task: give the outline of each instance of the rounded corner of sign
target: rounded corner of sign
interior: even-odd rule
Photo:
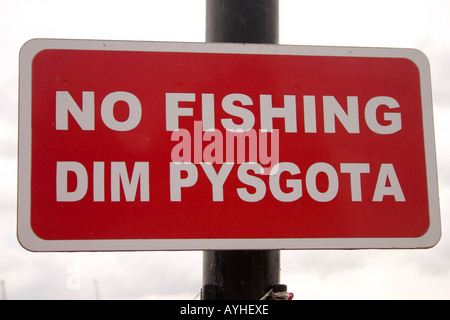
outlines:
[[[442,233],[440,229],[431,236],[430,237],[428,244],[425,248],[428,249],[430,249],[436,246],[437,246],[441,239],[442,235]]]
[[[422,50],[415,48],[409,50],[413,53],[413,59],[417,60],[428,65],[429,63],[429,59],[425,52],[422,51]]]
[[[425,71],[430,69],[430,62],[428,56],[422,51],[418,49],[414,48],[412,49],[405,49],[405,52],[404,57],[412,62],[418,69],[421,72]]]
[[[26,227],[18,228],[17,233],[17,239],[20,245],[26,250],[32,252],[40,252],[47,251],[46,249],[45,251],[47,241],[39,237],[34,231],[30,225]]]
[[[433,248],[438,245],[441,239],[442,234],[440,231],[439,233],[435,238],[430,244],[430,245],[424,248],[429,249]]]
[[[439,224],[435,226],[430,226],[430,227],[422,236],[418,238],[419,242],[419,243],[418,247],[424,249],[431,249],[435,247],[440,241],[442,236],[442,233],[440,224]]]
[[[19,51],[21,55],[25,52],[31,49],[36,43],[40,41],[40,39],[33,38],[24,42]]]
[[[19,230],[17,234],[17,240],[21,247],[26,250],[30,252],[36,252],[41,251],[36,248],[35,249],[34,240],[33,242],[31,238],[34,236],[27,234],[24,233],[26,232],[22,232]]]
[[[32,52],[40,51],[40,49],[42,46],[43,39],[35,38],[34,38],[26,41],[21,47],[19,52],[22,55],[26,54],[31,51]]]
[[[49,40],[47,39],[35,38],[27,41],[21,47],[19,52],[20,62],[28,62],[32,63],[37,55],[42,52],[50,48],[48,44]]]

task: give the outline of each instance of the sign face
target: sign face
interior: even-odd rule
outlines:
[[[25,248],[34,251],[174,250],[379,248],[422,248],[434,246],[441,238],[429,64],[427,58],[417,50],[361,48],[223,44],[130,42],[70,40],[32,40],[23,46],[20,56],[18,239]]]

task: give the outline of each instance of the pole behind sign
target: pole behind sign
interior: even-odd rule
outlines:
[[[260,251],[205,251],[203,259],[203,281],[202,300],[255,300],[261,298],[269,288],[279,283],[280,273],[280,250],[262,250]],[[206,0],[206,42],[260,43],[277,44],[279,40],[279,0]]]

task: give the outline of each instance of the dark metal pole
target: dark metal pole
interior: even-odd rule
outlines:
[[[259,43],[278,44],[279,40],[279,0],[206,0],[206,42],[213,42],[253,43]]]
[[[280,250],[262,250],[260,251],[205,251],[203,258],[203,279],[202,300],[258,300],[273,286],[279,284],[280,278]],[[206,0],[206,42],[258,43],[277,44],[279,40],[279,0]]]

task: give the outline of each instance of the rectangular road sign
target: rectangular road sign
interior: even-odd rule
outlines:
[[[25,248],[36,251],[291,249],[368,248],[423,248],[435,246],[441,235],[432,108],[430,70],[427,58],[418,50],[400,49],[291,46],[245,44],[136,42],[38,39],[27,42],[20,52],[18,239]]]

